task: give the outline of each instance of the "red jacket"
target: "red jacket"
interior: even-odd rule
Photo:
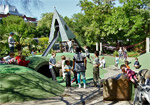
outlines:
[[[15,60],[16,59],[17,60],[17,64],[20,64],[18,63],[21,59],[21,56],[16,56]]]
[[[28,65],[30,61],[29,60],[27,61],[23,60],[19,60],[18,63],[18,65],[22,66],[26,66],[24,67],[28,66]]]

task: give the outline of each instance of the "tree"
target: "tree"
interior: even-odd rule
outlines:
[[[40,36],[48,37],[50,32],[52,22],[53,14],[54,13],[44,13],[43,15],[42,13],[42,17],[38,22],[37,26],[37,30],[38,32],[37,37],[42,37]]]
[[[79,13],[75,14],[71,17],[73,18],[64,17],[64,19],[67,24],[72,31],[73,32],[80,43],[81,45],[82,46],[87,44],[86,40],[82,40],[87,38],[85,36],[85,34],[84,36],[85,30],[83,30],[83,27],[88,25],[86,17],[83,15],[85,14]]]
[[[113,10],[111,14],[107,19],[105,22],[105,28],[106,34],[110,37],[114,36],[113,37],[113,39],[119,40],[123,40],[125,43],[125,45],[127,41],[125,40],[130,39],[130,44],[134,44],[140,41],[145,40],[145,38],[148,34],[148,27],[150,14],[148,10],[144,8],[147,8],[146,3],[144,7],[142,2],[140,1],[142,0],[129,0],[131,1],[122,0],[122,1],[120,0],[122,4],[123,3],[125,4],[121,7],[113,8]]]
[[[102,37],[103,39],[108,36],[105,33],[104,26],[103,28],[104,24],[104,23],[107,18],[111,13],[111,11],[113,7],[114,4],[113,3],[114,0],[95,0],[91,1],[85,0],[80,0],[80,4],[79,4],[82,9],[84,12],[85,16],[84,16],[87,20],[88,25],[83,27],[83,28],[85,31],[84,35],[86,36],[86,39],[88,43],[89,44],[93,45],[94,44],[97,42],[98,42],[102,41]]]
[[[105,43],[111,44],[111,45],[115,44],[119,45],[118,40],[122,40],[126,45],[131,44],[129,45],[134,44],[139,42],[145,40],[146,37],[150,35],[150,16],[149,7],[150,1],[148,0],[120,0],[120,4],[121,3],[124,5],[120,7],[114,7],[114,0],[94,0],[90,1],[86,0],[80,0],[79,6],[80,6],[83,12],[84,16],[85,19],[88,24],[89,25],[84,25],[82,29],[85,31],[84,36],[86,37],[85,39],[87,40],[88,44],[92,45],[96,43],[94,42],[98,42],[102,41]],[[128,39],[129,41],[126,40]]]
[[[13,32],[15,33],[14,37],[16,42],[17,42],[17,49],[20,50],[21,50],[22,46],[24,42],[24,39],[28,38],[26,37],[30,38],[28,37],[32,38],[33,36],[33,32],[35,25],[31,23],[28,23],[24,22],[23,18],[22,18],[18,16],[9,16],[7,17],[2,19],[2,26],[4,27],[5,31],[5,32],[10,33],[8,32]]]

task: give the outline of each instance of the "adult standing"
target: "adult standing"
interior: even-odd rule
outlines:
[[[80,89],[81,87],[81,79],[80,77],[82,74],[83,78],[84,88],[86,88],[86,79],[85,75],[86,67],[86,62],[87,64],[86,58],[81,52],[81,48],[77,47],[76,49],[76,53],[73,58],[73,67],[76,72],[77,72],[77,76],[79,87]]]
[[[124,61],[127,61],[127,51],[126,47],[123,47],[123,51]]]
[[[97,51],[95,51],[94,55],[95,55],[93,63],[93,78],[94,86],[97,87],[97,83],[99,83],[100,86],[100,80],[99,71],[100,73],[99,68],[100,64],[99,59],[99,52]]]
[[[69,41],[67,43],[69,48],[69,52],[72,52],[73,48],[72,50],[72,40],[70,38]]]
[[[56,81],[55,66],[56,68],[56,61],[55,56],[56,58],[56,54],[57,53],[53,52],[51,58],[50,56],[49,65],[50,72],[52,76],[52,80],[55,81]]]
[[[8,40],[10,51],[10,52],[14,52],[14,44],[16,43],[13,38],[14,33],[12,32],[10,32],[10,37],[9,35]]]

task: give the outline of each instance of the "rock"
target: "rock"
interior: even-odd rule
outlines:
[[[128,80],[126,76],[122,74],[119,79],[114,78],[114,77],[106,79],[103,84],[103,99],[107,101],[116,101],[125,100],[129,100],[131,99],[132,85],[130,81]],[[117,75],[116,77],[118,78]]]

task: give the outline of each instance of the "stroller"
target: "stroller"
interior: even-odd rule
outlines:
[[[136,105],[137,102],[137,105],[145,105],[143,103],[145,99],[149,104],[147,105],[150,105],[150,87],[149,83],[144,84],[140,82],[141,83],[136,82],[137,88],[136,90],[135,88],[135,92],[133,105]],[[145,80],[144,79],[142,75],[141,77],[141,81]]]

